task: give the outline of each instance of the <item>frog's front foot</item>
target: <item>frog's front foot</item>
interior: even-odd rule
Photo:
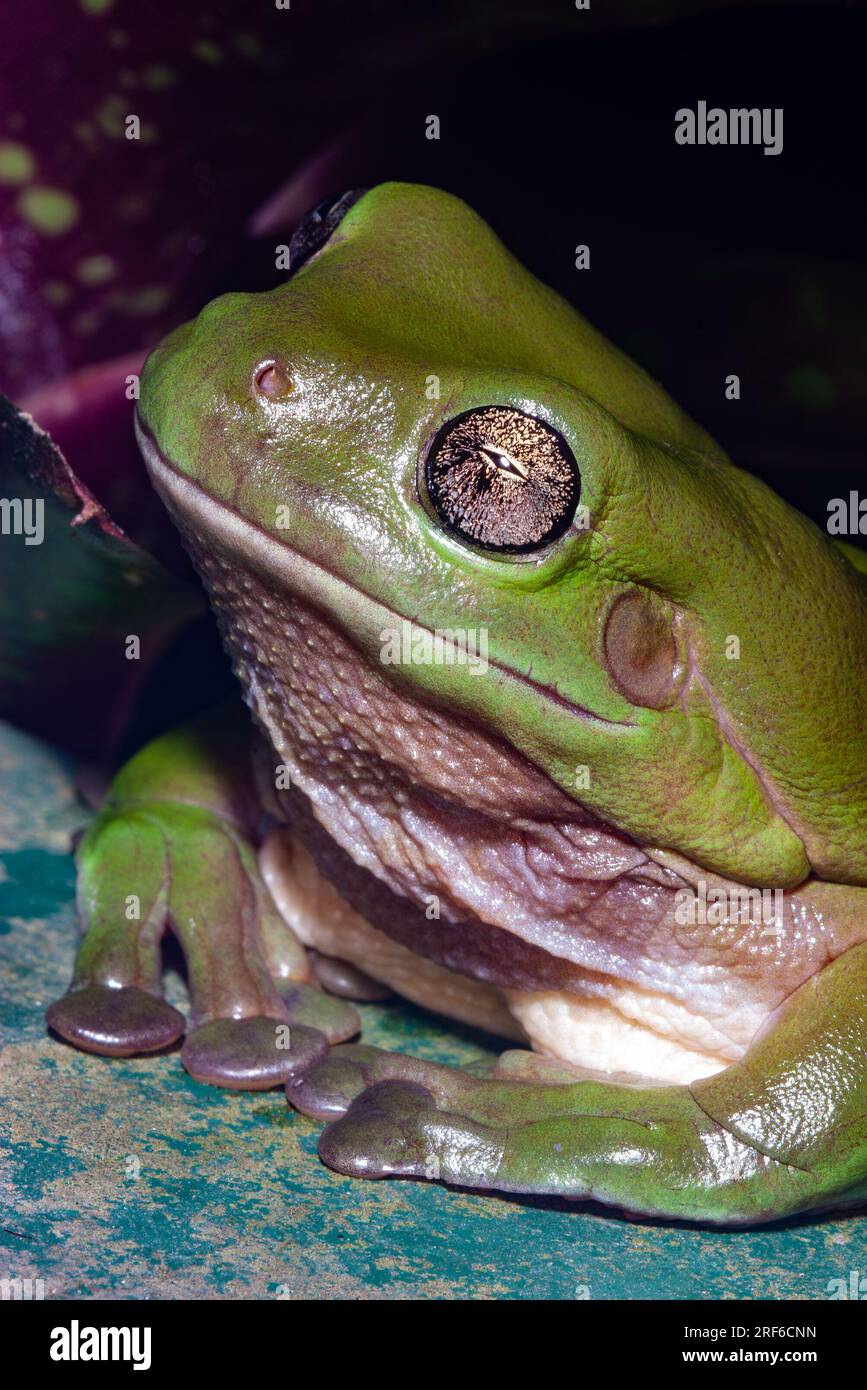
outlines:
[[[286,1088],[291,1102],[307,1114],[332,1119],[319,1140],[322,1159],[338,1172],[361,1177],[423,1177],[476,1188],[596,1199],[634,1213],[728,1224],[752,1224],[805,1210],[864,1201],[867,1186],[867,944],[846,952],[794,994],[740,1063],[691,1086],[627,1086],[604,1080],[567,1080],[559,1065],[510,1054],[490,1079],[366,1047],[340,1047]]]
[[[233,773],[221,746],[212,747],[217,732],[230,732],[210,717],[153,743],[122,770],[106,805],[78,846],[78,905],[84,934],[71,990],[47,1010],[50,1027],[78,1048],[114,1057],[163,1050],[185,1036],[180,1058],[192,1077],[211,1084],[242,1089],[263,1089],[293,1079],[327,1052],[329,1044],[353,1036],[361,1026],[356,1011],[345,1001],[330,997],[311,984],[306,952],[279,916],[261,876],[240,810],[236,784],[221,786]],[[190,1001],[190,1023],[162,997],[161,940],[171,925],[185,957]]]

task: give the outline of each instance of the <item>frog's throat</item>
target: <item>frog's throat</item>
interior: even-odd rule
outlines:
[[[181,531],[191,529],[246,560],[308,602],[323,608],[335,622],[372,652],[381,646],[380,631],[407,622],[413,634],[435,635],[431,629],[393,609],[358,586],[287,543],[272,536],[206,490],[165,457],[145,425],[136,417],[136,437],[155,486]],[[565,697],[561,692],[490,656],[486,660],[494,679],[530,690],[539,700],[604,729],[615,731],[636,728],[632,722],[610,720]]]

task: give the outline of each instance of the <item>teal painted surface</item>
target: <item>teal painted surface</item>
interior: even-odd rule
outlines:
[[[867,1215],[833,1217],[751,1232],[722,1232],[631,1221],[590,1206],[484,1197],[426,1184],[353,1182],[326,1171],[316,1156],[317,1125],[288,1110],[281,1093],[239,1094],[203,1087],[184,1074],[176,1055],[114,1062],[80,1054],[44,1035],[43,1009],[68,983],[75,943],[70,832],[83,821],[65,761],[17,732],[0,730],[0,1277],[44,1279],[46,1297],[135,1298],[554,1298],[825,1298],[829,1281],[867,1270]],[[366,1041],[462,1064],[488,1054],[487,1041],[404,1005],[363,1008]],[[181,1003],[183,984],[170,976],[169,996]]]

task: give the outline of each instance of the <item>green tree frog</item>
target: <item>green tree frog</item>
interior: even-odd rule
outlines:
[[[863,555],[833,542],[759,481],[740,470],[656,383],[520,265],[463,201],[431,188],[390,183],[321,204],[294,237],[290,278],[269,293],[223,295],[153,351],[142,378],[137,431],[150,474],[201,574],[249,707],[217,709],[149,744],[122,768],[78,852],[82,943],[72,989],[48,1014],[65,1039],[96,1052],[126,1055],[183,1041],[181,1061],[202,1082],[255,1089],[283,1084],[297,1109],[326,1123],[319,1151],[342,1174],[431,1178],[482,1189],[594,1199],[637,1214],[741,1225],[867,1198],[867,593]],[[487,1030],[510,1043],[495,1066],[457,1070],[353,1043],[359,1018],[347,1000],[380,987]],[[167,925],[178,935],[190,973],[190,1022],[162,998],[159,944]]]

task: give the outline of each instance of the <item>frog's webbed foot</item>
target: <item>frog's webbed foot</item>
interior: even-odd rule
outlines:
[[[471,1187],[599,1200],[634,1213],[728,1224],[752,1224],[811,1209],[866,1199],[867,1191],[867,947],[852,948],[794,994],[741,1062],[692,1086],[627,1086],[603,1080],[568,1081],[555,1064],[536,1065],[519,1057],[488,1078],[364,1047],[340,1047],[286,1088],[291,1102],[306,1113],[332,1120],[319,1140],[322,1159],[339,1172],[360,1177],[426,1177]]]
[[[329,1044],[355,1035],[360,1025],[356,1011],[344,1001],[329,997],[310,983],[306,952],[281,919],[259,872],[255,853],[237,811],[237,791],[215,796],[215,781],[223,774],[210,746],[202,747],[201,723],[169,736],[160,761],[160,739],[122,771],[109,802],[78,845],[78,905],[84,933],[70,992],[50,1007],[47,1022],[66,1040],[83,1049],[111,1056],[126,1056],[168,1048],[187,1032],[180,1057],[195,1079],[233,1088],[261,1089],[288,1081],[326,1053]],[[191,1022],[162,998],[161,939],[170,924],[186,958]],[[163,781],[154,779],[157,769],[164,768]]]

